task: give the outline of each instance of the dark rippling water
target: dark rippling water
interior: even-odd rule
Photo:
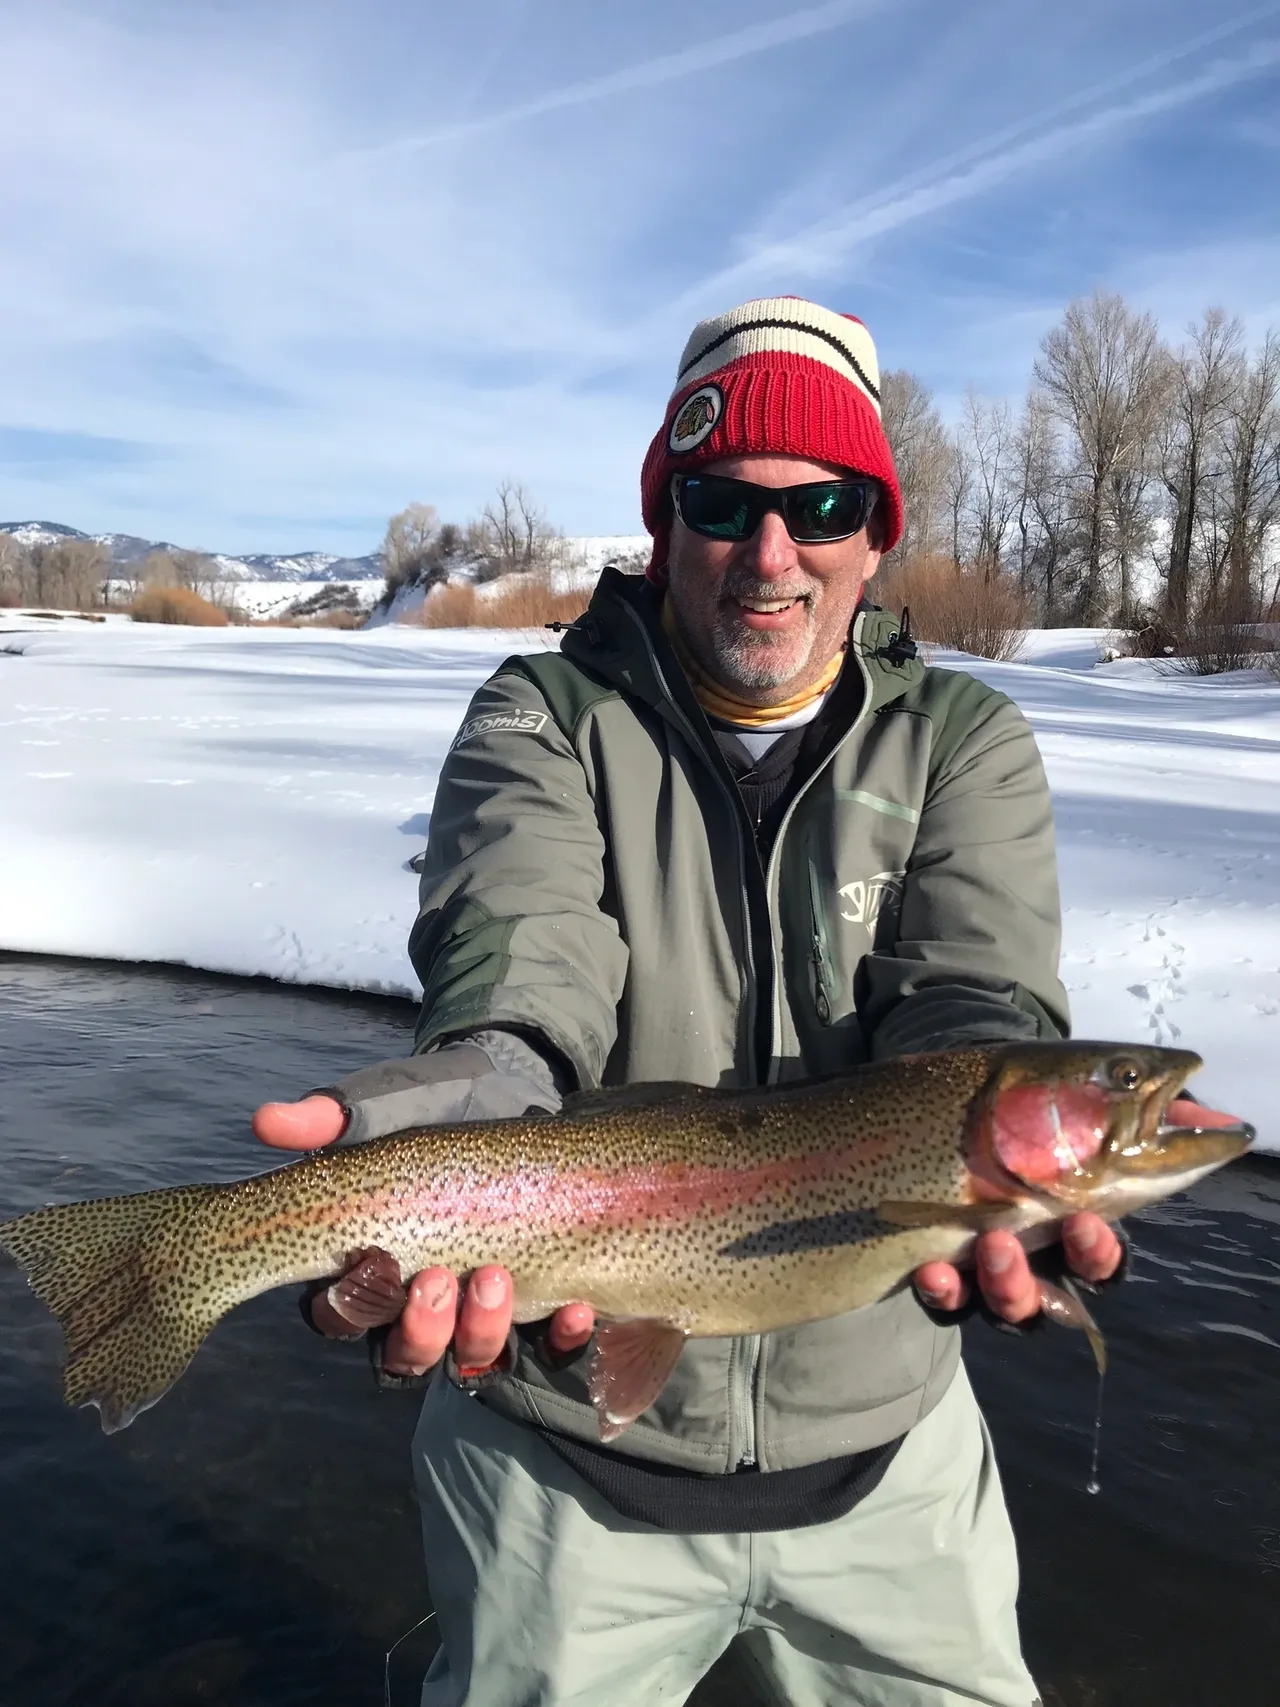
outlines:
[[[176,1390],[127,1432],[104,1438],[92,1411],[68,1412],[58,1399],[59,1334],[13,1268],[0,1271],[0,1707],[380,1707],[385,1649],[429,1609],[407,1464],[416,1399],[373,1392],[359,1351],[327,1345],[305,1333],[285,1292],[254,1301],[220,1325]],[[1023,1559],[1024,1640],[1048,1707],[1276,1707],[1280,1694],[1280,1163],[1246,1162],[1132,1223],[1137,1278],[1098,1306],[1112,1349],[1098,1495],[1085,1493],[1095,1381],[1083,1339],[1048,1329],[1027,1342],[970,1329],[969,1363],[996,1434]],[[51,1201],[245,1174],[272,1160],[248,1135],[247,1114],[259,1100],[302,1092],[360,1063],[407,1050],[410,1007],[168,972],[0,958],[0,1218]],[[429,1625],[398,1650],[392,1669],[395,1707],[410,1705],[433,1642]],[[699,1707],[744,1703],[730,1658],[695,1696]]]

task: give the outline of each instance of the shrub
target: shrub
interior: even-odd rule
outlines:
[[[948,557],[924,555],[885,565],[876,578],[873,590],[879,601],[898,612],[909,606],[912,633],[919,639],[997,661],[1012,661],[1020,652],[1029,624],[1027,606],[1015,582],[998,570],[988,575],[969,567],[958,568]]]
[[[477,627],[514,628],[538,628],[552,621],[571,622],[584,613],[589,597],[588,592],[556,592],[547,576],[535,573],[511,575],[488,596],[481,596],[470,583],[450,583],[431,590],[417,619],[424,626],[434,628]]]
[[[192,590],[183,587],[157,585],[147,588],[134,599],[128,608],[130,617],[136,622],[143,622],[200,626],[227,626],[229,619],[227,613]]]

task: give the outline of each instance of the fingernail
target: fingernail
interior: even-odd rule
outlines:
[[[506,1301],[506,1286],[504,1278],[500,1274],[491,1272],[481,1275],[474,1283],[474,1295],[477,1302],[484,1308],[495,1308]]]
[[[430,1310],[434,1312],[442,1310],[452,1300],[453,1288],[450,1280],[442,1278],[423,1286],[418,1293],[419,1299]]]
[[[943,1303],[943,1293],[932,1289],[917,1286],[917,1292],[924,1302],[937,1307]]]
[[[990,1273],[997,1275],[1007,1272],[1013,1264],[1014,1258],[1013,1252],[1005,1248],[997,1247],[984,1253],[983,1261],[985,1266]]]

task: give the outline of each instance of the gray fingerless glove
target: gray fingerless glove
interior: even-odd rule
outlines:
[[[340,1144],[364,1142],[417,1126],[517,1117],[532,1109],[554,1112],[560,1107],[562,1083],[548,1058],[521,1036],[504,1030],[486,1029],[423,1054],[363,1068],[330,1085],[308,1093],[334,1097],[349,1116]]]

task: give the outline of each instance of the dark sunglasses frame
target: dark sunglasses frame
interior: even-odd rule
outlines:
[[[879,483],[871,478],[809,482],[781,488],[769,487],[720,475],[690,473],[673,476],[672,495],[675,511],[686,527],[704,537],[735,542],[751,539],[770,510],[780,514],[794,544],[833,543],[856,536],[867,524],[879,495]],[[855,525],[837,532],[804,530],[802,506],[816,495],[834,490],[861,493],[862,504],[855,512]],[[741,530],[726,532],[723,526],[700,524],[690,516],[684,500],[690,488],[700,485],[736,500],[744,506]]]

